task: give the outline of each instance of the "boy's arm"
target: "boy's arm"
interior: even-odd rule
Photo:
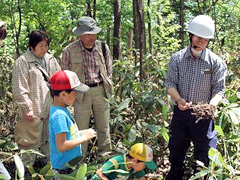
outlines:
[[[108,180],[108,179],[102,172],[102,168],[101,168],[97,170],[96,173],[100,179],[104,180]]]
[[[138,179],[140,180],[146,180],[146,178],[145,177],[141,177],[141,178]]]
[[[88,141],[89,140],[95,137],[96,137],[97,134],[96,133],[93,129],[89,129],[85,131],[83,135],[79,138],[72,140],[66,140],[66,134],[65,132],[58,134],[56,134],[56,141],[57,147],[60,152],[63,152],[71,149],[77,146],[78,145]]]

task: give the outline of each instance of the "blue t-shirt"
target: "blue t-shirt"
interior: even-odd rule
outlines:
[[[50,108],[49,121],[49,130],[50,150],[50,158],[52,166],[52,168],[57,169],[63,169],[67,167],[68,165],[67,163],[77,157],[82,155],[81,150],[81,145],[79,145],[70,150],[64,152],[60,152],[57,147],[55,135],[65,132],[66,134],[66,140],[72,140],[78,138],[78,128],[74,119],[66,108],[58,106],[51,106]]]

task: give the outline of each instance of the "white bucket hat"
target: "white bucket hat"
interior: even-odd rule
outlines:
[[[77,22],[77,28],[76,26],[73,30],[74,35],[79,36],[86,34],[98,34],[101,30],[101,28],[96,26],[96,21],[90,17],[86,16],[82,16],[84,17],[79,18]]]

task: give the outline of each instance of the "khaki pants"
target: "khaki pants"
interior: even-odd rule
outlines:
[[[22,131],[27,131],[31,129],[29,128],[33,128],[30,130],[32,131],[35,129],[36,132],[40,132],[35,134],[37,135],[38,133],[38,137],[34,139],[34,142],[28,141],[30,143],[22,143],[24,139],[31,139],[31,137],[27,138],[27,133],[24,133],[23,137],[22,135],[22,139],[18,138],[17,141],[19,148],[19,149],[28,150],[33,149],[31,150],[39,151],[43,154],[48,158],[49,158],[49,154],[48,135],[48,119],[44,119],[46,120],[41,120],[40,123],[38,123],[36,127],[34,127],[30,126],[25,129],[23,127],[25,124],[22,125]],[[34,153],[23,153],[21,156],[22,161],[25,167],[27,167],[32,165],[35,163],[37,155]],[[20,136],[21,134],[21,125],[17,132],[15,128],[15,136]],[[17,123],[21,123],[23,121],[21,120]],[[37,116],[36,118],[37,118],[40,120]],[[30,133],[29,136],[31,135]]]
[[[105,98],[105,93],[104,89],[102,85],[94,87],[93,87],[89,89],[89,91],[83,94],[82,98],[77,98],[74,105],[74,113],[76,122],[78,126],[79,130],[81,130],[89,128],[89,124],[91,113],[93,113],[94,119],[94,121],[98,135],[98,149],[99,153],[110,151],[112,147],[111,148],[110,130],[109,126],[110,110],[110,106],[106,99]],[[82,145],[82,149],[83,155],[87,152],[88,144],[89,143],[85,143]]]

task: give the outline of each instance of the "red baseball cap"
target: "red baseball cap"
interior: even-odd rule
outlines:
[[[54,90],[67,90],[71,89],[79,93],[83,93],[88,91],[89,89],[90,88],[86,85],[82,83],[81,83],[76,73],[68,70],[63,70],[65,71],[58,71],[52,75],[50,79],[49,80],[51,89]]]

